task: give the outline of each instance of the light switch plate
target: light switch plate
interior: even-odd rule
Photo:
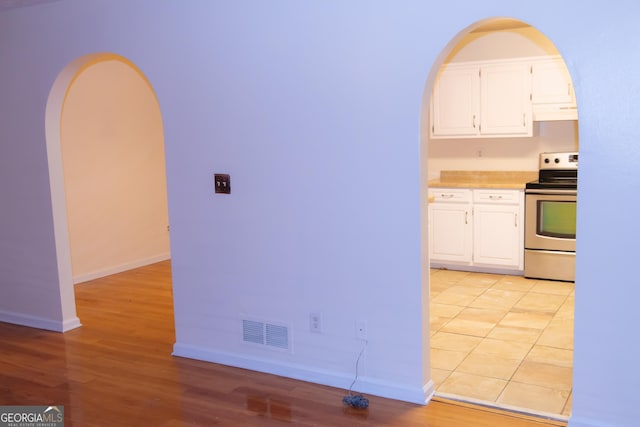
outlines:
[[[230,185],[230,174],[214,174],[214,179],[215,193],[230,194],[231,190]]]

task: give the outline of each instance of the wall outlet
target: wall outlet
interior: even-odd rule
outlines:
[[[367,326],[367,322],[363,320],[359,320],[357,321],[356,322],[356,337],[359,339],[363,340],[367,340],[367,334],[368,330]]]
[[[322,333],[322,317],[321,313],[317,312],[312,312],[309,316],[309,326],[310,332],[317,333]]]

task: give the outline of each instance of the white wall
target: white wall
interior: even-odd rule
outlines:
[[[539,152],[579,151],[578,121],[549,121],[547,122],[534,122],[534,137],[520,138],[442,139],[431,139],[429,143],[429,179],[438,178],[442,170],[469,170],[484,171],[488,170],[523,171],[538,171]]]
[[[108,58],[84,69],[73,81],[66,94],[61,121],[61,142],[72,266],[74,282],[81,282],[169,258],[169,239],[164,147],[161,113],[154,94],[143,75],[121,60]]]
[[[46,101],[56,76],[68,63],[91,52],[113,51],[133,61],[149,79],[159,98],[165,131],[177,341],[175,352],[348,388],[361,342],[354,338],[355,320],[367,319],[370,339],[357,389],[418,402],[429,393],[427,305],[429,283],[421,283],[425,257],[421,249],[421,205],[427,172],[420,169],[420,122],[426,117],[422,96],[426,79],[430,86],[443,49],[461,29],[488,16],[512,16],[531,23],[555,41],[572,74],[579,102],[581,168],[579,208],[573,411],[570,427],[635,426],[640,345],[629,338],[627,326],[640,323],[634,258],[638,238],[634,209],[619,210],[612,221],[610,205],[602,197],[625,200],[639,182],[640,136],[634,116],[640,88],[635,73],[640,63],[634,42],[640,34],[636,19],[640,6],[630,1],[585,6],[579,1],[448,3],[408,2],[402,6],[386,1],[321,2],[179,1],[65,0],[0,14],[0,190],[4,206],[0,213],[0,319],[22,321],[36,315],[55,324],[69,320],[67,293],[61,282],[52,214],[59,215],[58,204],[51,199],[44,122]],[[293,331],[292,353],[269,351],[241,344],[239,318],[245,314],[289,323]],[[231,173],[233,193],[227,196],[212,195],[212,173]],[[322,335],[308,333],[308,313],[321,310],[325,327]],[[603,178],[603,169],[624,186],[612,186]]]

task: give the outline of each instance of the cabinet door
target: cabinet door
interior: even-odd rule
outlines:
[[[497,265],[522,269],[521,261],[524,248],[522,246],[522,215],[519,205],[481,204],[475,204],[473,213],[474,223],[473,242],[474,240],[473,263],[481,264]]]
[[[433,261],[446,261],[460,263],[470,263],[472,256],[472,229],[471,204],[447,203],[431,203],[429,206],[429,231],[430,259]]]
[[[501,63],[481,66],[481,124],[480,131],[483,136],[532,136],[531,81],[530,67],[525,63]]]
[[[560,120],[577,119],[577,113],[575,95],[573,88],[572,81],[564,62],[561,58],[540,59],[532,63],[531,69],[532,77],[532,97],[534,120]]]
[[[475,65],[462,65],[450,64],[443,68],[436,81],[432,98],[432,137],[441,138],[479,135],[479,102],[480,96],[479,67]]]

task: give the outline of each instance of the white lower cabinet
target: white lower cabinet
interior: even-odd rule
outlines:
[[[433,266],[480,271],[484,269],[488,271],[499,270],[522,271],[524,251],[524,195],[522,190],[464,189],[441,188],[430,190],[429,221],[429,233],[430,261]]]
[[[455,262],[461,264],[470,264],[472,259],[472,191],[465,189],[442,189],[442,191],[430,191],[430,197],[435,201],[429,205],[429,232],[430,254],[431,259]]]

